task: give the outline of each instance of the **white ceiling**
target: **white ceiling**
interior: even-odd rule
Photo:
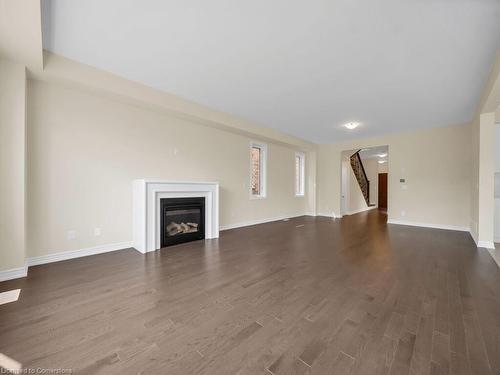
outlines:
[[[387,161],[389,157],[389,151],[388,146],[375,146],[375,147],[359,149],[347,150],[342,151],[342,157],[347,159],[355,153],[359,151],[360,158],[364,161],[364,160],[373,159]],[[379,156],[385,154],[384,158]]]
[[[379,147],[366,148],[361,150],[360,152],[360,156],[362,160],[371,159],[387,160],[388,156],[388,146],[377,146]],[[382,157],[379,156],[383,154],[386,154],[386,156],[381,158]]]
[[[43,16],[44,48],[64,56],[267,126],[319,143],[327,143],[422,128],[464,123],[471,120],[496,51],[500,46],[500,0],[311,0],[305,1],[283,0],[144,0],[140,1],[126,0],[45,0]],[[363,124],[353,131],[344,129],[341,124],[357,120]]]

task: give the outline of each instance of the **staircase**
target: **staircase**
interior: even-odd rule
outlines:
[[[363,164],[359,155],[359,150],[350,157],[350,163],[363,195],[367,205],[370,206],[370,202],[369,198],[370,194],[370,183],[367,177]]]

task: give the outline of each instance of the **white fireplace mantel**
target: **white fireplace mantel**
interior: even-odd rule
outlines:
[[[161,198],[205,197],[205,238],[210,239],[219,238],[219,186],[218,182],[182,182],[138,179],[133,181],[133,244],[134,248],[142,253],[153,251],[160,248],[160,215],[159,204]]]

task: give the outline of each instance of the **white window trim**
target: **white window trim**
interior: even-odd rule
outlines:
[[[267,145],[263,143],[252,141],[250,142],[249,153],[249,191],[250,199],[263,199],[267,197]],[[259,195],[252,194],[252,186],[251,182],[252,176],[252,164],[251,149],[254,147],[261,149],[260,170],[260,175],[261,179],[260,184],[261,190]]]
[[[296,172],[295,169],[295,159],[296,157],[300,157],[301,161],[300,163],[300,167],[301,181],[300,191],[298,193],[295,189],[296,188],[295,184],[297,176],[295,174],[294,179],[294,183],[295,196],[298,197],[304,197],[305,195],[305,153],[301,152],[297,152],[295,153],[294,164],[294,173]]]

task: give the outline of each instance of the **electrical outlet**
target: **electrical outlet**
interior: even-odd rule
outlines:
[[[401,212],[401,216],[403,217],[407,214],[406,213],[403,209]]]
[[[68,240],[72,240],[76,239],[76,235],[77,235],[75,230],[69,230],[67,233],[67,238]]]
[[[94,236],[100,236],[101,234],[101,228],[94,228]]]

